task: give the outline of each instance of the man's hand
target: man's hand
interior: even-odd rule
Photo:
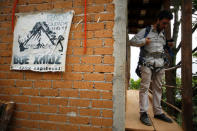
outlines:
[[[149,45],[151,41],[150,38],[146,38],[145,40],[145,44],[148,45]]]

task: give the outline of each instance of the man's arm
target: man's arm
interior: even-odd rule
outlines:
[[[130,40],[129,39],[129,44],[130,46],[134,46],[141,47],[145,45],[147,40],[148,40],[148,38],[144,38],[144,36],[146,28],[145,28],[141,30]]]

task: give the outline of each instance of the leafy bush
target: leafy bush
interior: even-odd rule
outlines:
[[[130,89],[139,89],[140,87],[140,85],[141,79],[139,79],[135,81],[135,80],[131,78],[130,81]]]

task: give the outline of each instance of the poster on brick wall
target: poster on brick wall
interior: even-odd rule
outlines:
[[[75,11],[69,11],[61,13],[47,12],[43,12],[32,14],[18,14],[17,20],[14,31],[13,51],[12,55],[11,70],[29,70],[41,72],[60,72],[65,71],[65,67],[66,55],[68,39],[69,34],[73,16]]]

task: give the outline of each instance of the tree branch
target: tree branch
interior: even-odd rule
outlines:
[[[197,47],[195,47],[192,51],[193,54],[196,50],[197,52]],[[182,61],[180,61],[176,66],[181,64]]]

